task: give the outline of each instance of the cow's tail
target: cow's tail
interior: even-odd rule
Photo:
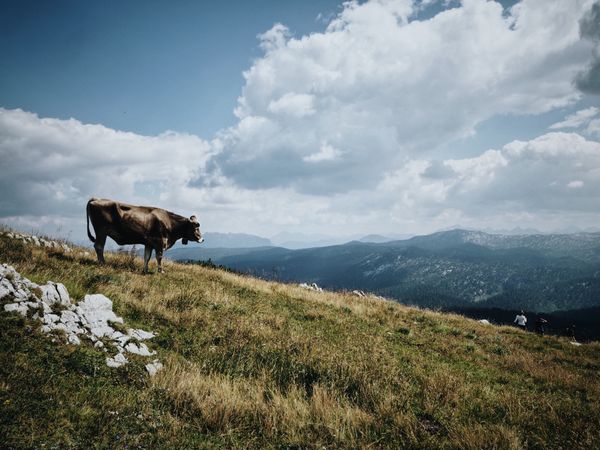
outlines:
[[[87,224],[87,233],[90,240],[95,243],[96,242],[96,238],[91,234],[89,226],[89,219],[90,203],[91,203],[93,199],[90,199],[87,204],[86,208]]]

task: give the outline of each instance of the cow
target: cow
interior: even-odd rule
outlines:
[[[88,201],[86,209],[88,238],[93,242],[99,263],[104,264],[104,248],[107,236],[111,237],[118,245],[139,244],[145,245],[144,258],[144,273],[148,273],[148,264],[154,249],[159,273],[163,273],[162,262],[163,252],[172,247],[177,240],[182,239],[182,244],[187,245],[188,241],[202,243],[204,240],[201,235],[199,223],[195,215],[188,218],[173,213],[160,208],[144,206],[135,206],[107,199],[99,199],[93,198]],[[92,236],[89,226],[91,220],[96,236]]]

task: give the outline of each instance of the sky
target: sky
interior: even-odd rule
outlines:
[[[0,222],[24,230],[85,240],[85,205],[90,197],[110,198],[129,203],[158,206],[185,215],[198,215],[203,231],[240,232],[269,237],[282,233],[339,236],[370,234],[422,234],[457,226],[490,230],[534,228],[545,232],[600,228],[600,0],[447,1],[373,0],[363,2],[258,0],[251,2],[166,1],[46,2],[0,0]]]

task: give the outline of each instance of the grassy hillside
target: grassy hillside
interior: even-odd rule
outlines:
[[[141,275],[141,262],[126,255],[108,255],[106,267],[97,266],[91,254],[39,248],[0,236],[0,262],[8,262],[34,282],[58,281],[65,284],[74,300],[88,293],[102,293],[113,299],[116,311],[130,325],[160,333],[149,343],[166,367],[152,379],[144,372],[142,360],[111,370],[104,363],[105,354],[87,345],[68,346],[40,334],[37,323],[9,313],[0,312],[0,448],[352,448],[594,448],[600,440],[600,344],[572,345],[565,339],[539,336],[506,327],[485,326],[463,317],[404,307],[395,303],[334,293],[307,291],[295,286],[262,281],[209,268],[166,263],[166,275]]]

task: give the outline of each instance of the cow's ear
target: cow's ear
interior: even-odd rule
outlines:
[[[190,218],[190,221],[194,223],[198,223],[198,220],[196,216],[194,215],[193,214]]]
[[[188,239],[183,238],[182,240],[182,244],[185,245],[189,244],[188,243]]]

